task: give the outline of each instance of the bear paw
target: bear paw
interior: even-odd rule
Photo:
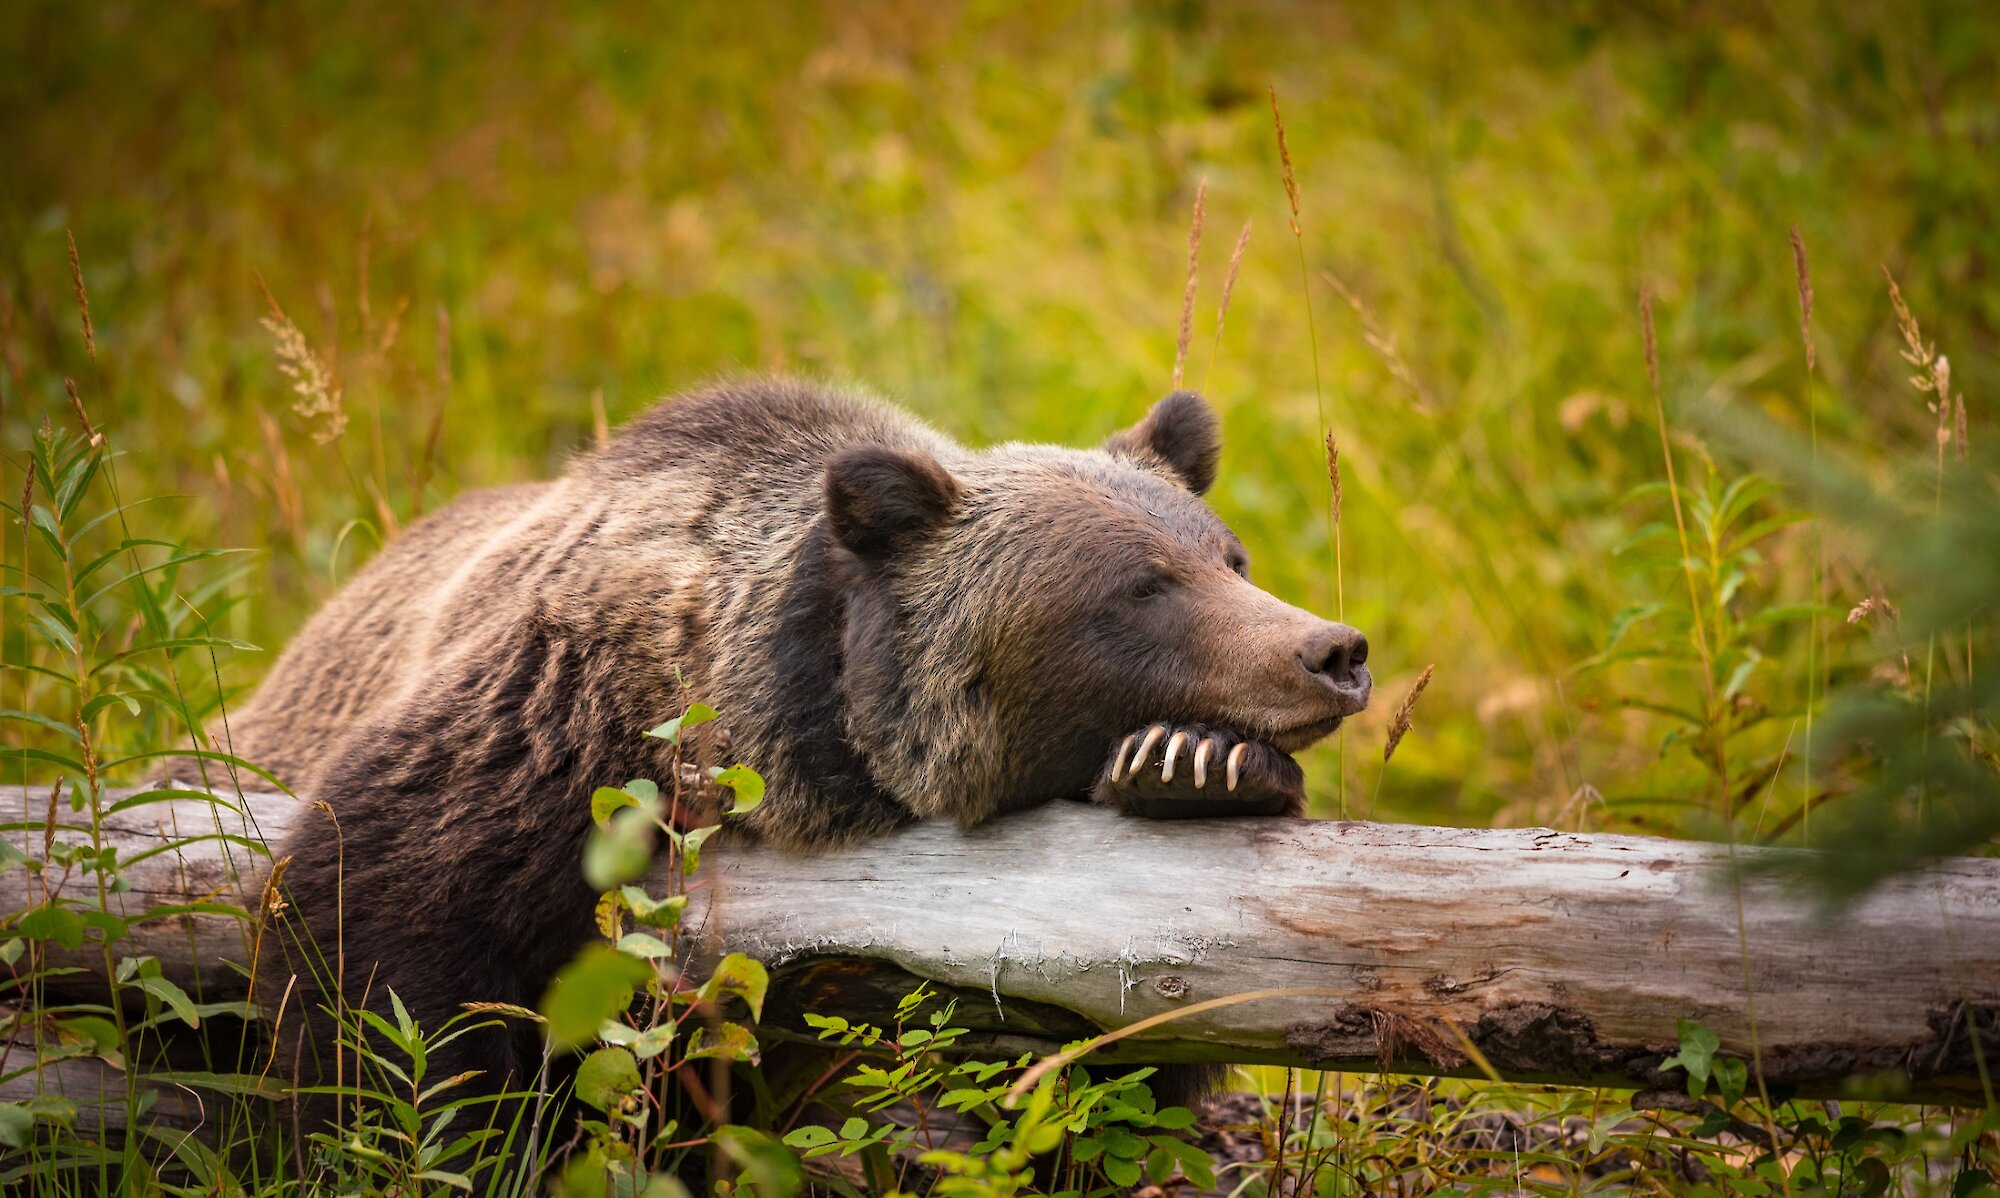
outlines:
[[[1303,771],[1293,759],[1271,745],[1219,729],[1202,726],[1156,723],[1129,735],[1118,744],[1092,792],[1094,801],[1131,814],[1158,819],[1301,814],[1305,804]]]

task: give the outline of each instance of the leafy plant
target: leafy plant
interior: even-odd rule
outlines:
[[[1681,749],[1701,767],[1720,816],[1733,821],[1783,764],[1784,744],[1772,748],[1769,736],[1756,736],[1773,720],[1791,718],[1798,713],[1786,698],[1775,701],[1756,683],[1776,654],[1770,643],[1787,628],[1830,611],[1812,604],[1761,603],[1768,566],[1764,549],[1779,532],[1805,517],[1778,504],[1783,489],[1769,480],[1749,473],[1727,481],[1711,466],[1701,489],[1686,497],[1689,554],[1684,557],[1673,516],[1647,522],[1622,542],[1616,552],[1659,588],[1657,597],[1626,607],[1612,622],[1603,650],[1578,668],[1599,671],[1620,663],[1643,663],[1660,668],[1655,677],[1675,683],[1620,698],[1622,706],[1659,716],[1668,727],[1657,748],[1662,757]],[[1635,506],[1683,502],[1664,482],[1637,487],[1626,499]]]
[[[679,714],[645,734],[674,746],[669,790],[643,778],[595,791],[590,802],[594,827],[584,849],[584,875],[603,892],[596,913],[602,941],[591,945],[558,975],[540,1010],[553,1051],[594,1045],[576,1068],[571,1094],[588,1112],[578,1123],[583,1139],[556,1181],[563,1193],[682,1194],[678,1177],[692,1154],[705,1149],[718,1175],[740,1170],[743,1182],[761,1194],[788,1194],[797,1188],[796,1163],[762,1131],[730,1124],[711,1086],[701,1086],[695,1066],[706,1061],[721,1071],[760,1060],[753,1022],[760,1018],[769,980],[763,964],[738,952],[720,957],[694,985],[685,974],[689,953],[681,928],[703,846],[726,819],[753,811],[764,795],[763,779],[741,763],[697,774],[683,763],[684,735],[719,718],[712,706],[690,700]],[[719,806],[696,801],[702,788],[728,797],[715,821],[697,822],[695,813]],[[647,890],[648,876],[665,882],[663,894]],[[747,1013],[750,1023],[731,1016],[732,1007]]]
[[[26,905],[0,916],[0,1000],[6,1003],[7,1040],[0,1050],[0,1082],[36,1078],[35,1097],[0,1104],[0,1142],[29,1162],[0,1172],[0,1181],[47,1169],[47,1176],[145,1175],[150,1169],[143,1140],[106,1140],[94,1130],[105,1122],[136,1125],[158,1095],[143,1074],[174,1025],[192,1029],[217,1016],[252,1017],[247,1002],[200,1002],[164,973],[156,958],[124,949],[139,928],[199,915],[251,920],[242,907],[219,900],[140,904],[122,876],[129,865],[106,835],[108,822],[158,803],[187,799],[208,806],[211,826],[187,826],[145,854],[171,853],[199,840],[224,839],[254,854],[263,848],[235,831],[239,814],[226,797],[161,788],[114,800],[108,787],[165,755],[156,745],[187,741],[187,754],[229,771],[245,764],[205,746],[199,724],[216,693],[183,677],[190,656],[205,663],[195,678],[210,676],[215,654],[252,647],[215,632],[213,621],[232,605],[221,593],[228,575],[189,587],[185,569],[223,555],[131,532],[129,507],[117,494],[115,454],[87,417],[72,384],[72,409],[84,431],[71,434],[45,419],[32,441],[21,503],[6,505],[21,536],[21,555],[0,595],[24,612],[8,654],[7,674],[20,685],[21,706],[0,713],[20,734],[7,766],[47,788],[41,810],[0,826],[0,872],[21,875]],[[87,1061],[104,1069],[118,1113],[84,1107],[38,1080],[65,1063]],[[85,971],[104,979],[102,1001],[79,1001],[50,992],[53,979]]]
[[[952,1025],[955,1001],[924,1013],[937,997],[926,985],[901,998],[889,1029],[830,1015],[806,1015],[822,1043],[854,1050],[861,1058],[833,1092],[817,1099],[826,1110],[851,1112],[838,1124],[802,1124],[783,1138],[808,1161],[825,1157],[858,1158],[867,1193],[925,1193],[990,1198],[1033,1193],[1076,1197],[1114,1194],[1142,1183],[1190,1182],[1205,1189],[1217,1184],[1213,1160],[1178,1133],[1193,1127],[1194,1115],[1185,1107],[1158,1108],[1146,1083],[1151,1067],[1094,1080],[1081,1066],[1044,1078],[1017,1112],[1004,1099],[1031,1061],[950,1060],[952,1047],[966,1032]],[[905,1112],[905,1119],[882,1117],[890,1111]],[[836,1175],[828,1183],[854,1189]]]

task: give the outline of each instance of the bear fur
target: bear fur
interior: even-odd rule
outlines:
[[[1198,497],[1214,479],[1221,447],[1216,419],[1200,398],[1179,392],[1095,451],[1022,444],[969,451],[887,405],[806,383],[759,381],[724,385],[658,405],[554,481],[476,492],[409,528],[312,618],[229,729],[228,752],[263,766],[325,811],[304,815],[280,849],[291,908],[331,963],[337,919],[347,1002],[383,1006],[390,989],[431,1029],[474,1000],[535,1007],[552,977],[593,935],[594,896],[579,870],[593,789],[642,777],[668,780],[673,746],[639,734],[700,698],[723,715],[688,738],[699,765],[746,761],[767,780],[765,801],[740,822],[755,834],[803,852],[855,840],[919,817],[975,822],[1057,798],[1091,796],[1115,806],[1191,784],[1193,754],[1217,789],[1227,754],[1233,794],[1297,810],[1303,782],[1289,756],[1365,705],[1369,684],[1360,634],[1283,603],[1248,583],[1242,546]],[[531,1081],[541,1054],[532,1026],[466,1035],[430,1064],[435,1077],[477,1068],[491,1086]],[[272,1003],[291,985],[285,1053],[308,1084],[332,1032],[313,1012],[327,1002],[304,969],[265,982]]]

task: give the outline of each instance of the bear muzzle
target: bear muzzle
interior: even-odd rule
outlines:
[[[1297,714],[1299,722],[1279,725],[1269,736],[1269,742],[1287,753],[1301,750],[1337,730],[1344,719],[1365,709],[1372,693],[1372,677],[1367,668],[1368,642],[1362,633],[1348,625],[1317,620],[1296,651],[1294,660],[1305,677],[1306,694]]]

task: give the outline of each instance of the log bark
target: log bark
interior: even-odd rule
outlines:
[[[689,917],[705,953],[743,951],[767,963],[775,976],[763,1034],[802,1032],[804,1011],[883,1016],[907,990],[924,981],[957,1000],[956,1019],[981,1051],[1038,1051],[1207,1000],[1267,989],[1285,993],[1190,1014],[1108,1047],[1106,1059],[1157,1062],[1217,1061],[1585,1083],[1634,1088],[1676,1084],[1657,1067],[1676,1047],[1678,1018],[1698,1021],[1719,1035],[1725,1052],[1755,1059],[1773,1090],[1818,1096],[1858,1092],[1950,1103],[1983,1102],[1981,1049],[2000,1060],[2000,861],[1957,858],[1887,884],[1853,907],[1826,917],[1777,875],[1732,872],[1726,846],[1640,837],[1276,819],[1152,823],[1059,802],[972,829],[924,823],[850,849],[802,858],[749,842],[711,842]],[[127,859],[191,833],[208,838],[127,866],[124,912],[209,896],[257,909],[267,859],[230,837],[277,840],[294,819],[319,817],[286,796],[252,795],[230,810],[183,798],[135,808],[112,819],[105,833]],[[241,995],[254,928],[242,919],[196,913],[142,929],[118,953],[158,956],[169,977],[213,1001]],[[26,817],[7,833],[33,857],[42,839],[35,795],[23,795]],[[2,901],[18,912],[40,896],[18,868]],[[1792,850],[1741,849],[1737,864],[1781,865]],[[102,955],[85,950],[59,962],[102,972]],[[93,985],[88,972],[51,980],[58,989]]]

